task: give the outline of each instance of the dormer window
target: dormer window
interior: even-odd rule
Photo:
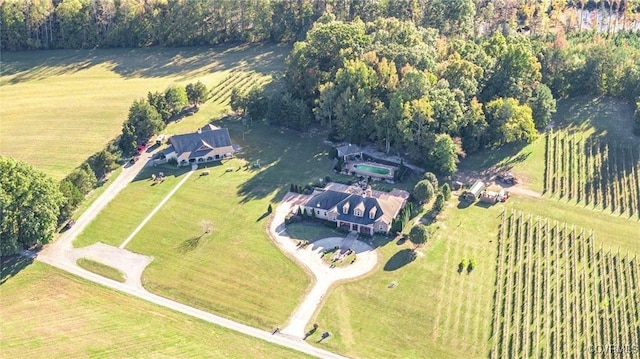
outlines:
[[[346,203],[345,204],[343,207],[343,212],[344,214],[348,214],[349,209],[349,205],[350,204]]]
[[[376,215],[377,211],[377,207],[372,207],[370,211],[369,212],[369,217],[370,219],[374,219]]]
[[[354,211],[354,215],[360,217],[364,216],[363,215],[362,211],[361,211],[357,209],[355,210]]]

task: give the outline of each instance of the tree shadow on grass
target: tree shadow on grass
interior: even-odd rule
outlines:
[[[256,222],[258,222],[265,218],[269,216],[270,212],[266,211],[268,212],[264,212],[261,216],[256,219]]]
[[[414,261],[417,257],[415,251],[408,248],[406,248],[399,251],[392,256],[387,262],[384,267],[384,271],[393,271],[397,270]]]
[[[33,259],[24,256],[18,255],[7,257],[0,259],[0,285],[4,284],[7,280],[16,275],[22,270],[28,266],[33,263]]]
[[[204,234],[203,234],[199,236],[195,236],[184,241],[179,245],[178,249],[182,254],[195,250],[199,245],[201,240],[204,236]]]
[[[132,182],[143,181],[151,181],[152,174],[159,175],[160,172],[162,172],[165,178],[170,177],[179,177],[183,175],[191,170],[190,166],[177,167],[177,166],[167,164],[163,164],[155,167],[144,167],[140,172],[135,178]],[[161,185],[163,183],[157,183],[157,185]]]
[[[8,82],[12,84],[75,73],[96,66],[104,66],[121,76],[127,78],[143,78],[178,77],[178,82],[215,72],[234,69],[244,69],[264,74],[285,70],[284,59],[291,49],[290,45],[276,45],[264,43],[254,44],[228,44],[210,47],[161,48],[163,47],[124,49],[61,50],[41,51],[44,56],[37,59],[29,52],[17,52],[3,57],[2,76],[11,76]]]
[[[270,197],[272,202],[279,202],[288,191],[292,183],[303,185],[316,182],[320,179],[332,174],[331,170],[332,166],[327,154],[330,147],[323,143],[323,138],[319,137],[301,139],[301,133],[296,131],[269,125],[256,121],[246,127],[239,118],[225,118],[215,122],[215,125],[228,128],[232,139],[232,143],[237,144],[242,148],[242,153],[236,154],[238,158],[244,159],[250,166],[241,170],[250,172],[254,175],[239,186],[238,193],[241,203],[246,203],[258,199]],[[252,167],[259,161],[260,167]]]
[[[529,155],[529,153],[520,153],[523,148],[529,144],[525,142],[518,142],[505,145],[498,148],[484,150],[467,156],[459,165],[459,169],[465,171],[480,171],[482,175],[492,175],[489,173],[485,173],[486,171],[495,170],[496,167],[503,171],[511,168],[516,164],[525,160]]]

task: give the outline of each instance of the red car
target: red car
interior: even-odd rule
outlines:
[[[137,148],[137,153],[140,154],[146,150],[147,148],[147,144],[145,143],[140,144]]]

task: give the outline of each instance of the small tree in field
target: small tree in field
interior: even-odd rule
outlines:
[[[421,204],[429,201],[434,193],[434,188],[431,182],[427,180],[423,180],[418,182],[414,188],[413,195],[416,200]]]
[[[468,264],[468,262],[466,258],[463,258],[459,264],[458,267],[458,273],[462,273],[467,266]]]
[[[421,224],[418,224],[411,228],[409,235],[409,237],[410,241],[416,245],[416,247],[423,244],[427,242],[429,236],[429,232],[426,226],[425,226]]]
[[[474,270],[475,266],[476,268],[476,263],[474,259],[471,259],[468,264],[467,268],[467,272],[469,273]]]
[[[272,213],[273,209],[271,204],[269,204],[267,209],[267,213]]]
[[[202,221],[201,224],[201,226],[203,230],[203,236],[212,232],[213,226],[213,222],[211,221]]]

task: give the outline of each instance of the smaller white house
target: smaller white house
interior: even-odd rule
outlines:
[[[175,159],[179,166],[189,165],[195,163],[201,163],[221,160],[233,157],[234,151],[229,134],[228,129],[224,128],[219,128],[212,125],[207,125],[194,133],[175,135],[169,138],[169,147],[163,153],[167,160]]]

